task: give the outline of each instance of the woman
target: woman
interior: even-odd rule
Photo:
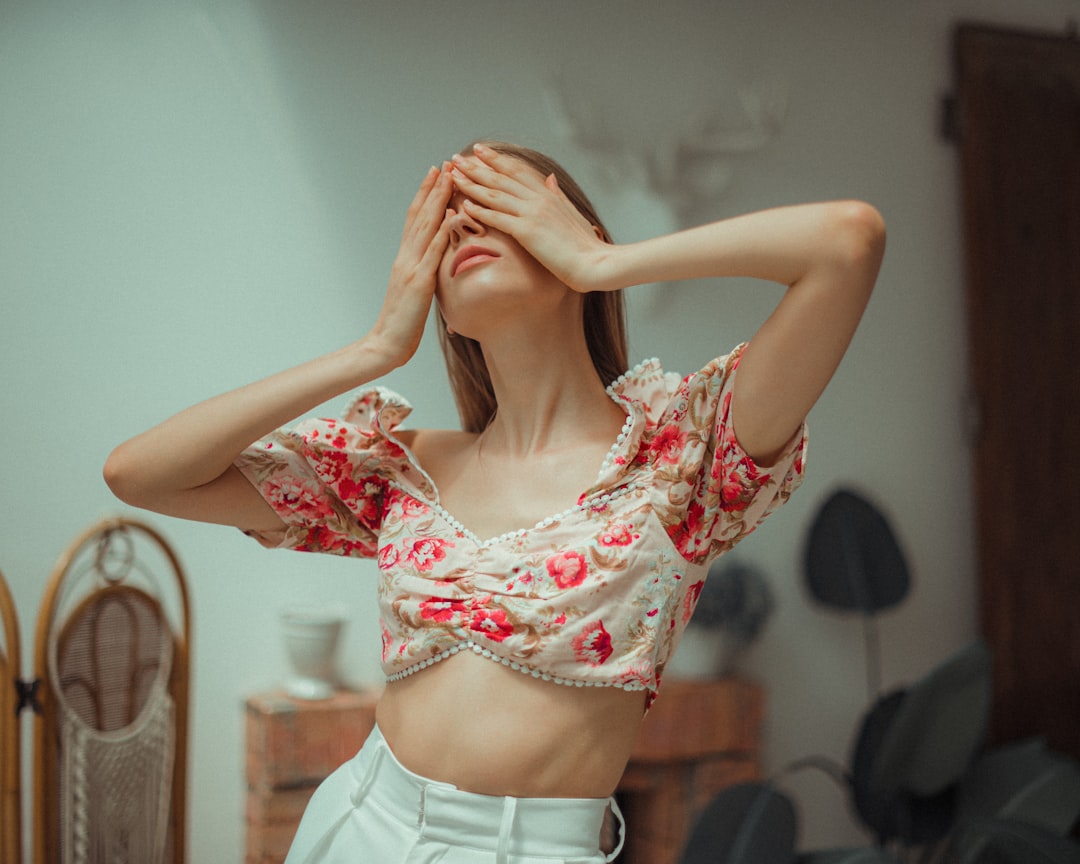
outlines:
[[[386,688],[377,709],[377,728],[359,754],[319,787],[294,841],[288,861],[598,862],[600,825],[664,668],[694,607],[708,565],[782,503],[801,480],[806,415],[839,364],[871,293],[883,252],[885,229],[875,209],[858,202],[811,204],[760,212],[633,244],[615,245],[572,180],[548,157],[504,143],[477,143],[427,175],[410,207],[384,306],[367,336],[321,358],[194,406],[115,449],[104,470],[109,486],[127,503],[179,517],[235,525],[269,546],[378,557]],[[619,290],[633,284],[726,276],[759,277],[788,288],[752,341],[679,382],[652,361],[626,373]],[[402,366],[416,351],[432,301],[436,302],[464,430],[399,430],[409,405],[377,387],[358,396],[344,421],[307,420],[291,431],[274,431],[319,404]]]

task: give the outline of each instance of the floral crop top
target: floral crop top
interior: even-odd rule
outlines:
[[[572,508],[525,529],[482,541],[442,508],[433,481],[392,433],[412,409],[404,399],[384,388],[367,389],[354,400],[344,419],[306,420],[289,431],[279,430],[244,451],[236,465],[287,524],[281,531],[253,534],[263,545],[378,559],[383,669],[389,681],[399,680],[466,649],[538,678],[572,686],[612,686],[656,695],[664,668],[694,610],[710,562],[744,537],[788,498],[802,480],[807,431],[803,425],[772,467],[757,466],[736,441],[730,421],[730,399],[742,346],[684,379],[664,374],[657,360],[643,362],[607,388],[628,416],[595,481]]]

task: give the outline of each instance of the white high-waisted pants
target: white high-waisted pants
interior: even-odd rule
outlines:
[[[566,799],[495,797],[460,791],[450,784],[433,781],[413,773],[399,763],[376,726],[358,754],[335,771],[317,789],[306,809],[285,864],[521,864],[598,864],[614,860],[620,849],[607,858],[599,847],[601,828],[609,804],[622,825],[622,817],[613,799]]]

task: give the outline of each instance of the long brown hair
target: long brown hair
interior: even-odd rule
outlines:
[[[479,342],[459,334],[449,335],[445,321],[436,305],[438,333],[452,389],[464,431],[477,433],[483,431],[493,418],[497,405],[488,369]],[[592,362],[602,382],[607,386],[627,370],[628,354],[624,305],[621,290],[606,292],[591,292],[584,295],[583,308],[584,333]],[[535,169],[544,177],[554,174],[561,190],[587,220],[599,229],[604,242],[611,243],[612,239],[585,193],[565,169],[554,160],[538,151],[504,142],[486,140],[480,142],[494,150],[514,157]],[[474,145],[470,144],[460,152],[470,153]]]

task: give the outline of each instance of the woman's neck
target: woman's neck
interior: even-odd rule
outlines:
[[[483,348],[498,406],[497,412],[483,437],[485,451],[498,450],[510,456],[522,456],[571,448],[593,437],[607,439],[623,422],[624,412],[610,399],[593,365],[581,327],[543,326],[543,322],[530,322],[529,326],[514,330],[504,329],[483,342]]]

